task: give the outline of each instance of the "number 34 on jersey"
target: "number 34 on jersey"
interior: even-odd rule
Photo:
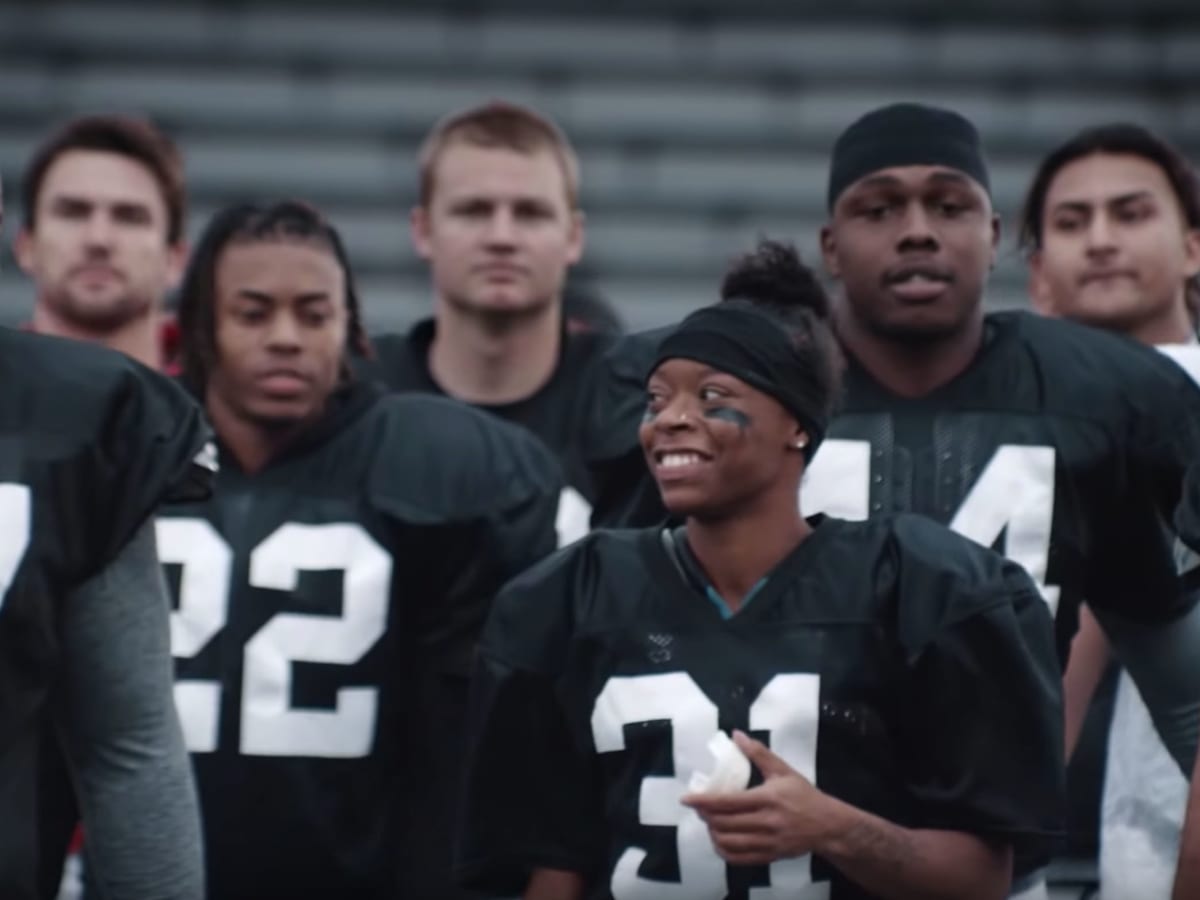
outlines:
[[[1056,452],[1053,447],[1006,444],[998,447],[947,524],[955,531],[986,547],[994,547],[1024,568],[1036,582],[1053,615],[1057,610],[1060,588],[1046,584],[1054,513]],[[822,513],[850,520],[864,520],[871,514],[871,444],[864,440],[826,439],[814,459],[801,488],[801,508],[806,515]]]

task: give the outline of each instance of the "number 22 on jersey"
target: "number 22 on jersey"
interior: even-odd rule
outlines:
[[[1054,509],[1056,452],[1053,447],[1000,444],[958,507],[953,519],[947,523],[953,530],[988,548],[1004,534],[1002,553],[1027,571],[1037,584],[1053,615],[1057,609],[1060,588],[1046,584]],[[861,440],[828,439],[823,443],[805,476],[801,491],[801,507],[806,516],[821,512],[848,520],[865,520],[870,516],[871,444]]]
[[[27,550],[31,535],[31,492],[27,486],[14,483],[1,483],[0,488],[0,609],[2,609],[9,589]]]
[[[249,554],[249,582],[251,587],[294,592],[301,571],[342,571],[342,615],[334,616],[279,612],[250,638],[243,649],[240,730],[240,751],[246,755],[350,758],[368,755],[374,740],[378,701],[377,687],[349,687],[338,690],[333,710],[298,710],[290,705],[295,662],[350,665],[361,659],[383,635],[387,626],[393,559],[359,525],[344,523],[313,525],[291,523],[282,525]],[[234,553],[227,542],[205,519],[160,518],[156,523],[161,562],[182,565],[177,609],[171,613],[172,654],[179,659],[197,655],[228,623]],[[190,752],[214,752],[218,744],[222,685],[216,681],[183,679],[177,681],[174,695]]]

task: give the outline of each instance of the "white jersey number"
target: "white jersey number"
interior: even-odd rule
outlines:
[[[567,486],[561,490],[556,516],[557,547],[562,548],[586,535],[589,531],[592,508],[586,499],[573,487]]]
[[[27,550],[31,535],[31,492],[27,486],[14,483],[2,483],[0,487],[0,542],[0,609],[2,609],[9,589]]]
[[[661,720],[670,722],[674,773],[669,776],[648,776],[641,781],[638,806],[640,824],[675,828],[680,878],[675,884],[644,878],[638,872],[648,853],[641,847],[629,847],[620,855],[611,877],[611,890],[615,900],[654,900],[661,897],[685,900],[721,900],[727,893],[724,862],[714,851],[706,826],[695,811],[679,804],[694,771],[709,772],[713,762],[707,750],[707,742],[718,729],[718,709],[686,672],[611,678],[598,696],[591,719],[594,744],[599,754],[625,750],[624,726]],[[812,674],[783,674],[773,677],[750,707],[750,729],[769,731],[771,748],[793,768],[815,782],[816,755],[819,708],[819,676]],[[828,900],[829,884],[813,882],[810,855],[770,865],[770,886],[750,889],[751,900]]]
[[[972,487],[949,524],[953,530],[989,548],[1004,534],[1003,553],[1024,568],[1038,585],[1052,615],[1056,613],[1060,588],[1046,584],[1052,528],[1055,481],[1056,450],[1051,447],[1020,445],[1000,445]],[[868,441],[831,439],[824,442],[807,473],[801,491],[801,505],[805,514],[823,513],[858,521],[869,517],[869,504],[871,447]]]
[[[301,571],[342,571],[342,614],[337,617],[296,613],[278,613],[251,637],[244,648],[241,706],[241,752],[248,755],[350,758],[367,755],[374,740],[379,690],[371,686],[339,689],[333,710],[298,710],[291,707],[294,662],[349,665],[359,661],[386,632],[393,560],[363,529],[355,524],[337,523],[318,525],[284,524],[253,550],[249,563],[249,584],[255,588],[295,591]],[[161,562],[182,565],[178,607],[171,615],[172,653],[179,658],[195,657],[228,623],[233,550],[206,520],[163,517],[156,522]],[[174,693],[190,752],[212,752],[217,749],[222,691],[220,682],[180,679]]]

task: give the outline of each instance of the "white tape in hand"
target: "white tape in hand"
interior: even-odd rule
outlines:
[[[728,735],[722,731],[717,731],[707,743],[707,747],[716,762],[708,775],[697,771],[693,773],[688,784],[688,792],[714,794],[738,792],[747,788],[751,774],[751,763]]]

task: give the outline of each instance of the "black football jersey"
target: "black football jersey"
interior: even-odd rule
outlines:
[[[159,546],[177,605],[172,614],[172,649],[177,661],[176,698],[196,773],[204,818],[210,894],[221,899],[434,897],[427,885],[450,882],[452,820],[467,678],[484,615],[499,585],[555,549],[554,514],[562,482],[550,453],[524,431],[450,400],[422,395],[390,395],[375,386],[355,384],[338,394],[326,419],[262,471],[247,475],[226,453],[211,501],[174,508],[157,521]]]
[[[523,427],[535,434],[557,457],[566,480],[559,511],[560,544],[564,544],[586,532],[590,521],[594,494],[588,461],[597,426],[606,423],[597,421],[592,393],[595,373],[615,337],[600,333],[571,333],[563,331],[560,359],[550,380],[532,396],[513,403],[497,405],[475,405],[479,409]],[[445,394],[429,370],[428,361],[435,325],[431,319],[420,322],[406,335],[393,334],[373,337],[374,359],[358,363],[364,371],[394,390]]]
[[[1062,792],[1062,715],[1058,668],[1049,616],[1034,584],[1020,567],[918,516],[903,516],[856,524],[828,518],[770,574],[763,587],[731,617],[717,608],[672,559],[664,530],[597,531],[507,586],[485,630],[472,698],[469,765],[458,862],[460,878],[498,894],[518,894],[534,867],[561,868],[586,874],[589,898],[709,898],[863,898],[869,896],[823,859],[805,856],[764,867],[731,867],[718,858],[698,814],[679,803],[693,774],[713,768],[706,745],[716,730],[742,729],[763,741],[823,791],[905,827],[963,830],[1029,850],[1041,847],[1057,833]]]
[[[848,362],[842,406],[805,477],[800,506],[806,514],[821,512],[853,520],[896,512],[921,513],[1019,562],[1035,579],[1056,618],[1059,648],[1065,660],[1081,600],[1147,624],[1172,619],[1196,601],[1177,576],[1171,520],[1179,504],[1184,470],[1200,456],[1200,392],[1183,371],[1152,349],[1091,328],[1020,312],[989,314],[984,345],[975,361],[957,379],[919,399],[900,398],[875,381],[852,357]],[[601,500],[608,523],[643,524],[666,515],[644,464],[634,471],[637,403],[649,358],[648,340],[627,339],[610,390],[625,397],[612,408],[621,409],[627,470],[623,482],[607,484],[617,498]],[[621,458],[617,439],[608,455]]]
[[[0,896],[20,900],[35,896],[39,868],[54,871],[62,861],[42,857],[66,848],[43,846],[40,833],[64,830],[46,819],[61,812],[46,806],[52,792],[61,799],[60,770],[42,771],[53,756],[42,753],[41,742],[50,732],[50,705],[61,664],[60,617],[72,591],[103,570],[162,502],[204,495],[215,460],[200,410],[179,386],[118,353],[86,344],[0,328]]]

